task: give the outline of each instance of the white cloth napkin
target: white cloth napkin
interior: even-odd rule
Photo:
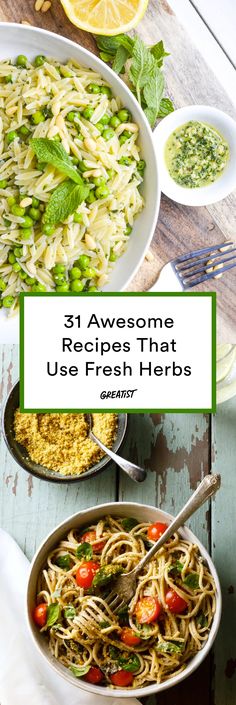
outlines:
[[[24,554],[10,535],[0,529],[0,701],[1,705],[141,705],[135,698],[122,698],[116,699],[90,694],[68,683],[54,672],[37,650],[29,634],[25,616],[25,597],[29,567],[29,563]]]

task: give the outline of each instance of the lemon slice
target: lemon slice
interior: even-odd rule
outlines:
[[[62,5],[66,14],[71,22],[78,27],[84,30],[95,34],[110,35],[127,32],[137,25],[144,14],[149,0],[61,0]]]

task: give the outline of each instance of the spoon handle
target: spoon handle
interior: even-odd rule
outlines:
[[[121,457],[110,449],[108,448],[94,435],[91,429],[89,434],[92,440],[125,472],[129,475],[132,480],[136,482],[143,482],[146,477],[146,470],[141,468],[140,467]]]
[[[162,535],[140,562],[133,572],[134,574],[138,575],[143,568],[151,559],[163,545],[173,534],[177,530],[180,528],[193,513],[220,488],[221,480],[221,476],[217,474],[209,475],[204,478],[190,498]]]

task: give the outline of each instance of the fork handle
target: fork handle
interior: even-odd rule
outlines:
[[[157,279],[153,286],[149,290],[149,292],[174,292],[183,291],[183,288],[180,283],[172,268],[170,261],[169,263],[163,266]]]
[[[221,482],[221,476],[217,474],[210,475],[209,473],[202,481],[199,485],[196,490],[159,539],[152,547],[132,572],[136,576],[141,572],[143,568],[159,550],[168,539],[172,536],[174,532],[180,528],[193,513],[220,488]]]

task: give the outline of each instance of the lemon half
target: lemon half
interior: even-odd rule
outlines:
[[[60,0],[66,14],[71,22],[78,27],[84,30],[95,34],[114,35],[126,32],[136,26],[143,16],[147,7],[148,0]]]

